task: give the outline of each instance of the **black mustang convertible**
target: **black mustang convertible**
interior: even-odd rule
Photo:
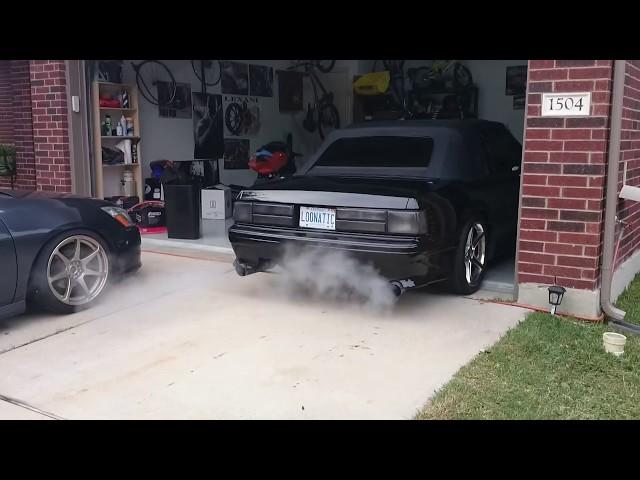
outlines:
[[[236,256],[235,269],[241,275],[267,270],[277,263],[287,245],[345,250],[364,261],[371,262],[390,282],[398,294],[406,289],[446,281],[454,292],[467,295],[479,289],[487,267],[493,259],[515,252],[522,146],[502,123],[479,120],[414,120],[389,122],[368,122],[333,132],[297,175],[242,191],[234,206],[234,224],[228,232]]]

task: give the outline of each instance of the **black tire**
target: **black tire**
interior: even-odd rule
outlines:
[[[204,80],[201,77],[201,66],[202,62],[205,62],[205,86],[214,86],[221,82],[222,74],[222,62],[219,60],[196,60],[198,61],[191,60],[191,65],[194,73],[197,79],[201,82]],[[208,78],[207,73],[211,70],[211,78]]]
[[[486,222],[480,216],[474,215],[468,217],[459,233],[458,242],[451,268],[451,274],[449,278],[449,285],[452,292],[458,294],[466,295],[474,293],[479,290],[485,275],[488,257],[488,246],[489,244],[487,235],[488,231]],[[467,276],[467,242],[470,230],[477,225],[480,225],[484,233],[482,236],[484,253],[483,252],[482,268],[477,276],[471,274],[471,281]]]
[[[454,66],[453,76],[454,84],[455,88],[468,88],[473,84],[473,80],[472,75],[470,71],[467,67],[460,63],[456,63]]]
[[[316,62],[315,60],[315,65],[320,71],[324,73],[328,73],[331,72],[335,65],[336,60],[317,60]]]
[[[229,132],[233,135],[239,135],[242,128],[242,107],[238,103],[234,102],[229,104],[226,110],[225,115],[225,123]]]
[[[167,66],[163,63],[156,60],[146,60],[138,64],[131,63],[136,73],[136,81],[140,94],[150,103],[157,106],[167,106],[171,105],[175,97],[177,86],[174,76]],[[167,98],[164,102],[160,102],[159,95],[153,93],[153,88],[157,88],[157,81],[165,81],[169,83],[169,88],[167,94]]]
[[[107,288],[109,283],[113,264],[108,246],[96,233],[86,230],[79,229],[62,233],[51,240],[43,247],[32,267],[29,283],[28,296],[29,301],[52,313],[61,314],[68,314],[91,307]],[[75,237],[87,237],[91,239],[102,248],[106,259],[106,269],[107,273],[98,293],[91,301],[78,305],[67,304],[57,298],[52,291],[48,281],[50,259],[58,246],[66,240]]]
[[[340,122],[339,113],[336,107],[331,103],[326,103],[319,108],[318,115],[318,131],[322,140],[324,140],[326,135],[332,130],[340,128]]]

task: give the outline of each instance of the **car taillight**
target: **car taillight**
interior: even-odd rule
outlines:
[[[426,215],[424,211],[403,211],[389,210],[387,218],[387,228],[389,233],[406,234],[413,234],[418,235],[427,233],[427,226]]]
[[[247,223],[252,223],[253,219],[252,210],[252,202],[243,202],[239,201],[234,204],[233,209],[233,217],[236,222]]]
[[[125,227],[129,227],[134,226],[134,224],[131,219],[126,210],[118,207],[112,206],[106,206],[100,208],[107,213],[118,222]]]

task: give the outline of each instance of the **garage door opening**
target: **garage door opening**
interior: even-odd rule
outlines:
[[[222,62],[215,60],[205,63],[187,60],[163,60],[159,61],[127,60],[114,70],[108,62],[87,62],[88,89],[92,94],[90,139],[93,146],[91,168],[94,195],[106,198],[137,196],[139,201],[156,200],[166,193],[159,185],[158,172],[163,162],[171,162],[180,175],[198,176],[204,189],[221,185],[229,189],[229,195],[220,189],[208,194],[206,201],[198,197],[192,224],[198,224],[199,239],[171,238],[167,232],[150,230],[143,237],[143,243],[229,251],[228,229],[234,223],[226,201],[240,190],[252,186],[257,174],[248,167],[249,158],[263,146],[273,142],[290,142],[292,150],[297,153],[296,165],[299,170],[323,142],[317,130],[312,132],[305,121],[323,90],[301,69],[296,69],[300,75],[291,74],[292,61],[286,60],[270,60]],[[461,60],[472,76],[472,86],[467,90],[469,106],[465,117],[496,121],[504,124],[519,142],[523,144],[526,74],[527,60]],[[354,93],[353,82],[362,74],[381,69],[382,61],[364,60],[337,60],[329,72],[317,71],[324,90],[332,94],[332,103],[338,112],[341,128],[355,122],[390,118],[383,108],[367,112],[366,100]],[[514,239],[512,255],[488,269],[482,289],[509,295],[514,293],[516,244]],[[423,90],[423,102],[430,101],[429,111],[436,117],[446,102],[462,92],[446,85],[440,85],[431,92]],[[405,70],[433,66],[433,60],[405,61]],[[151,207],[142,212],[148,225],[155,210]],[[201,135],[209,133],[209,141],[203,143]],[[123,91],[130,97],[123,100]]]

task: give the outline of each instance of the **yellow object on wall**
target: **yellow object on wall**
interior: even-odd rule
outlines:
[[[363,95],[380,95],[386,93],[389,87],[390,81],[390,74],[387,70],[382,72],[373,72],[362,75],[359,79],[354,82],[354,89],[356,94]]]

